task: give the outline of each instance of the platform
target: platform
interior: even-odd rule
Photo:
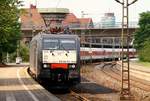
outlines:
[[[59,99],[50,93],[41,86],[30,77],[27,72],[27,67],[23,67],[23,64],[22,66],[16,65],[12,65],[8,67],[0,67],[0,101],[60,101],[60,99]]]

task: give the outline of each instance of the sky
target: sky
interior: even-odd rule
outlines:
[[[30,3],[35,4],[35,1],[37,1],[37,8],[54,8],[52,7],[68,8],[72,14],[73,12],[77,17],[81,17],[81,11],[85,11],[83,12],[88,15],[83,16],[86,17],[91,17],[95,23],[101,21],[101,17],[105,14],[104,13],[110,12],[114,12],[116,17],[116,21],[119,22],[121,21],[122,17],[122,8],[121,4],[118,3],[114,0],[22,0],[25,2],[23,3],[25,8],[29,8]],[[150,11],[150,0],[138,0],[136,3],[132,4],[129,8],[129,21],[138,21],[139,17],[139,15],[141,12]],[[130,0],[128,1],[132,1],[134,0]],[[119,0],[121,1],[123,0]]]

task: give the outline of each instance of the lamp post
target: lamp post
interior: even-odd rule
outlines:
[[[122,77],[121,83],[122,81],[121,88],[121,93],[120,100],[131,100],[130,84],[130,66],[129,62],[130,64],[129,57],[130,59],[129,54],[130,36],[128,27],[129,17],[128,18],[129,14],[129,6],[136,2],[137,1],[139,0],[132,0],[132,2],[129,2],[129,0],[114,0],[117,2],[121,4],[122,6],[122,26],[121,41],[121,46],[122,50],[121,55],[121,69],[122,67],[121,74],[121,79]],[[127,46],[127,50],[124,49],[124,46]],[[126,60],[123,59],[126,58]]]

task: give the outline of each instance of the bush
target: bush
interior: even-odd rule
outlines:
[[[139,55],[139,59],[142,61],[146,62],[150,62],[150,38],[149,38],[144,42],[144,46],[141,50],[140,48]]]
[[[27,62],[29,61],[29,47],[27,45],[23,44],[22,43],[19,50],[19,54],[22,59],[22,61]]]
[[[29,60],[29,47],[25,44],[21,43],[18,49],[18,53],[19,57],[21,57],[23,62],[28,62]],[[11,56],[9,57],[10,61],[11,62],[15,62],[17,56],[17,52],[15,52],[9,55]]]

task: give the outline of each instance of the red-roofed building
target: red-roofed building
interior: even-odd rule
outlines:
[[[63,25],[66,26],[70,27],[71,28],[90,28],[88,27],[93,28],[93,23],[92,18],[78,18],[72,13],[70,13],[68,14],[67,15],[64,21],[63,20]]]
[[[27,29],[31,30],[34,26],[34,29],[39,30],[41,30],[42,27],[45,27],[45,24],[43,19],[39,12],[38,12],[36,8],[32,8],[30,9],[24,9],[24,13],[20,16],[21,20],[21,26],[22,30],[29,30]]]
[[[23,34],[22,38],[23,37],[24,42],[28,41],[26,42],[30,41],[34,33],[36,33],[40,31],[45,28],[45,24],[43,19],[39,12],[37,10],[35,6],[31,5],[31,9],[27,8],[29,9],[24,9],[24,13],[20,16],[21,22],[21,29]]]
[[[80,18],[78,19],[80,23],[80,28],[93,28],[93,23],[92,18]]]
[[[69,13],[69,15],[68,13],[64,21],[64,22],[71,23],[79,23],[78,19],[73,13]]]
[[[64,21],[63,22],[63,26],[66,27],[67,26],[72,28],[73,27],[80,27],[80,23],[78,19],[73,13],[69,13],[69,15],[68,13]]]
[[[79,28],[93,28],[93,22],[91,18],[77,18],[73,13],[69,13],[69,10],[64,8],[47,8],[36,9],[36,6],[31,5],[30,8],[28,8],[24,9],[24,13],[20,16],[21,20],[21,27],[23,35],[22,38],[25,43],[30,41],[33,36],[39,32],[46,29],[46,27],[49,28],[55,28],[55,25],[58,29],[60,27]]]

